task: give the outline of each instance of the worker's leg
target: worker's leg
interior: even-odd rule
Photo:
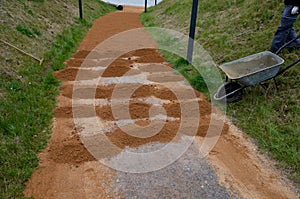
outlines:
[[[283,10],[280,24],[276,32],[275,33],[271,46],[270,50],[273,52],[276,52],[279,48],[285,44],[285,42],[289,41],[297,36],[295,31],[293,27],[298,15],[298,14],[293,15],[292,16],[291,11],[293,7],[294,6],[286,5]],[[300,40],[292,44],[292,45],[297,46],[295,45],[300,44]]]

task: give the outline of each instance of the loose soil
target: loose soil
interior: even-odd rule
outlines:
[[[211,119],[212,109],[210,104],[201,93],[194,91],[195,98],[177,99],[176,95],[169,89],[161,85],[162,82],[182,82],[183,78],[172,73],[172,69],[168,65],[165,60],[156,49],[144,49],[132,51],[121,56],[110,64],[104,71],[93,69],[107,61],[115,52],[109,49],[105,52],[92,52],[97,45],[115,34],[128,30],[142,27],[138,17],[143,8],[125,7],[123,11],[109,14],[95,21],[93,26],[80,45],[77,52],[65,64],[68,68],[55,72],[55,76],[62,82],[57,106],[54,110],[53,132],[47,148],[39,155],[40,165],[27,183],[24,192],[25,197],[46,198],[110,198],[114,196],[110,191],[118,182],[117,178],[118,172],[98,162],[84,146],[78,133],[83,129],[74,126],[73,113],[80,111],[79,118],[89,118],[96,117],[91,113],[96,112],[96,116],[104,121],[108,124],[114,124],[111,128],[104,129],[105,133],[87,138],[97,142],[101,145],[102,139],[107,138],[121,150],[112,150],[108,146],[104,145],[96,158],[111,158],[118,155],[126,148],[145,146],[152,143],[157,143],[165,144],[178,141],[174,139],[180,125],[182,116],[188,118],[189,115],[182,115],[182,109],[193,102],[200,105],[190,112],[200,111],[200,122],[191,118],[183,126],[185,135],[189,135],[189,127],[198,124],[195,141],[200,145],[203,141],[209,127],[213,129],[209,137],[213,137],[223,124],[220,119]],[[291,191],[292,188],[288,182],[274,167],[266,158],[258,154],[256,146],[250,142],[246,135],[240,131],[228,121],[225,122],[220,139],[208,157],[219,179],[219,183],[232,193],[237,193],[240,198],[297,198],[296,194]],[[95,90],[90,85],[82,85],[74,90],[74,81],[79,79],[81,81],[96,79],[100,75],[104,78],[112,78],[147,73],[147,80],[153,83],[146,84],[134,83],[139,87],[133,91],[129,103],[129,112],[133,123],[123,124],[122,129],[117,127],[114,123],[118,121],[112,113],[111,100],[113,92],[117,85],[113,83],[105,85],[100,83]],[[162,120],[151,120],[151,111],[160,111],[159,106],[152,104],[148,100],[159,99],[164,102],[162,105],[168,118],[163,123],[162,128],[154,135],[145,133],[161,126]],[[92,99],[105,100],[106,103],[94,104],[85,104],[72,107],[72,99],[88,100]],[[135,86],[126,82],[118,84],[118,89],[130,93]],[[139,138],[124,132],[124,128],[143,137]],[[78,70],[83,70],[86,75],[78,78]],[[118,188],[118,198],[125,198],[124,194]],[[134,123],[145,130],[135,131]],[[224,118],[221,113],[212,118]],[[148,129],[150,123],[154,123],[153,129]],[[116,105],[118,109],[122,109],[122,103]],[[145,37],[146,41],[155,43],[150,39]]]

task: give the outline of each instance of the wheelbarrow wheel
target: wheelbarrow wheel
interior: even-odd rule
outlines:
[[[220,86],[217,92],[214,96],[214,99],[222,103],[232,103],[240,101],[242,99],[243,91],[244,86],[243,88],[241,85],[236,82],[228,82]]]

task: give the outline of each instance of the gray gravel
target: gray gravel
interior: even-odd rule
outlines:
[[[113,180],[113,187],[110,188],[109,192],[113,198],[193,198],[201,198],[210,199],[223,198],[225,199],[230,198],[239,198],[237,194],[234,196],[218,183],[217,177],[206,159],[201,157],[199,153],[196,150],[194,143],[181,157],[172,164],[162,169],[148,173],[136,174],[121,172],[117,171],[116,177]]]

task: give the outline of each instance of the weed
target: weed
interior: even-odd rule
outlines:
[[[41,33],[37,28],[33,27],[31,29],[34,34],[38,36],[41,36]]]
[[[20,32],[22,34],[27,36],[28,37],[33,38],[34,36],[34,35],[31,30],[27,28],[22,26],[23,25],[18,25],[16,28],[16,30]]]
[[[32,16],[35,16],[35,14],[32,10],[29,10],[26,12]]]
[[[36,36],[34,35],[39,36],[41,35],[41,32],[35,27],[27,28],[21,25],[18,25],[16,28],[16,30],[20,32],[22,34],[26,36],[32,38]]]

